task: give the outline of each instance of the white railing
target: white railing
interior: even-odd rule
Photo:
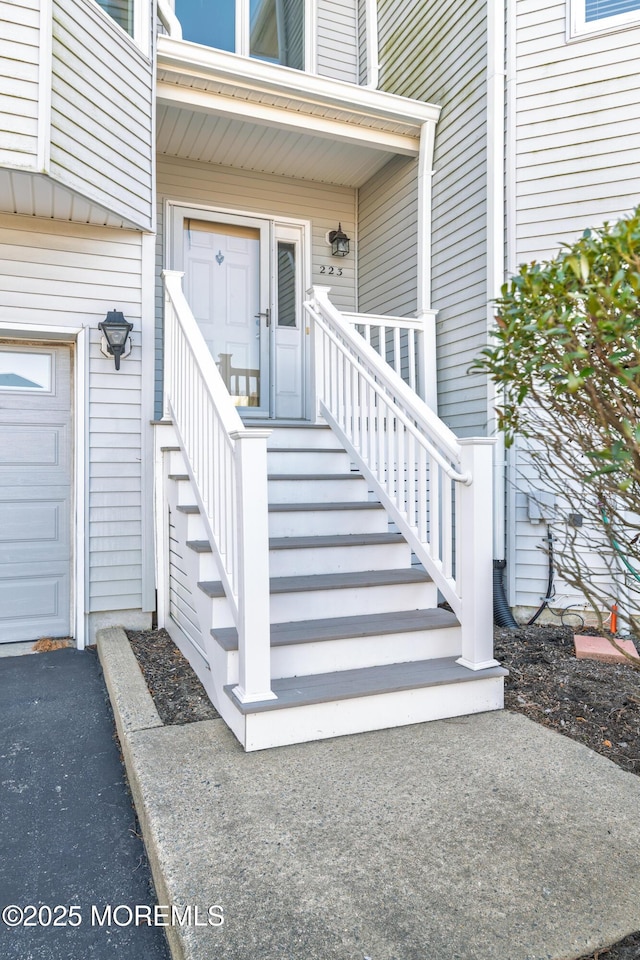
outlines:
[[[425,328],[424,319],[343,312],[342,316],[363,336],[366,341],[423,400],[426,394],[425,371]],[[434,320],[436,312],[430,312],[430,320]]]
[[[332,426],[407,539],[414,552],[460,620],[462,631],[462,662],[473,670],[496,664],[492,652],[492,439],[459,440],[387,363],[330,302],[327,287],[313,287],[304,306],[314,325],[315,391],[319,414]]]
[[[266,438],[271,431],[247,430],[241,420],[184,296],[180,272],[164,271],[165,303],[164,381],[165,413],[173,421],[219,572],[238,632],[240,675],[237,696],[245,702],[274,698],[270,684],[269,590]]]

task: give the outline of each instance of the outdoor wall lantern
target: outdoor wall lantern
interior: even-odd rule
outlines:
[[[349,247],[350,239],[342,230],[340,222],[338,228],[339,229],[329,232],[328,239],[332,247],[332,255],[342,257],[346,256],[349,252]]]
[[[120,360],[122,356],[128,356],[131,349],[130,332],[134,325],[125,319],[123,313],[115,310],[108,312],[105,320],[98,324],[98,329],[103,333],[101,352],[106,356],[114,356],[116,370],[120,370]]]

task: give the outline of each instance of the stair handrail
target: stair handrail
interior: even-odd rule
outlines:
[[[494,664],[492,637],[492,456],[493,438],[459,439],[354,328],[351,318],[345,318],[329,299],[329,287],[313,286],[304,305],[314,329],[315,392],[319,415],[331,425],[444,597],[460,620],[462,631],[462,655],[459,662],[475,670]]]
[[[238,634],[239,682],[234,694],[243,702],[272,699],[270,668],[268,518],[266,439],[272,431],[245,428],[182,290],[182,272],[165,270],[162,274],[165,294],[164,383],[165,416],[173,422],[209,542]]]

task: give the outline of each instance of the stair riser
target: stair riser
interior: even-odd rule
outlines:
[[[431,582],[417,584],[398,584],[364,587],[351,587],[332,591],[324,590],[285,594],[275,594],[271,596],[271,622],[276,623],[337,616],[355,616],[365,612],[371,614],[417,609],[425,609],[436,605],[436,588]]]
[[[301,427],[281,428],[275,427],[267,441],[268,450],[291,447],[301,447],[331,449],[342,449],[338,439],[329,428],[322,429]]]
[[[458,627],[434,630],[351,638],[276,646],[271,648],[271,672],[274,679],[292,676],[305,676],[401,662],[411,662],[442,657],[456,657],[460,655],[460,632]],[[229,667],[227,683],[237,683],[238,659],[237,650],[227,653]]]
[[[368,486],[364,478],[357,476],[343,480],[331,478],[316,478],[305,480],[268,480],[268,503],[303,503],[360,501],[368,499]]]
[[[185,520],[186,533],[185,540],[206,540],[206,530],[201,515],[199,514],[182,514]],[[176,515],[181,514],[181,511],[176,511]]]
[[[182,474],[187,472],[183,455],[181,451],[169,451],[164,454],[165,458],[165,469],[168,474]]]
[[[270,577],[296,576],[302,571],[307,575],[344,572],[359,572],[390,569],[398,569],[409,566],[411,562],[411,551],[405,540],[395,544],[377,544],[373,545],[275,550],[270,550]]]
[[[349,455],[342,451],[332,451],[318,452],[314,450],[299,451],[271,450],[268,454],[268,472],[273,474],[332,473],[348,473],[351,468],[351,461]]]
[[[194,495],[190,480],[173,480],[169,479],[168,481],[170,503],[174,506],[181,505],[190,505],[194,503]]]
[[[269,535],[273,537],[327,535],[369,533],[382,533],[388,531],[388,521],[385,511],[381,508],[374,510],[352,510],[312,511],[269,512]]]
[[[370,731],[501,709],[503,705],[503,677],[432,686],[418,689],[279,710],[247,716],[245,750],[252,751],[272,747]]]

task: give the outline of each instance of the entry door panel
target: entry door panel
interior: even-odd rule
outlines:
[[[264,268],[264,233],[268,234],[268,225],[258,226],[195,220],[186,220],[184,232],[184,254],[185,294],[222,377],[237,406],[250,408],[254,412],[268,410],[268,272]]]
[[[0,344],[0,642],[36,639],[43,636],[66,636],[70,635],[72,446],[71,425],[71,350],[65,346],[49,348]]]
[[[303,417],[303,348],[301,270],[301,230],[279,227],[276,231],[276,304],[274,330],[274,414],[276,418],[299,419]]]

